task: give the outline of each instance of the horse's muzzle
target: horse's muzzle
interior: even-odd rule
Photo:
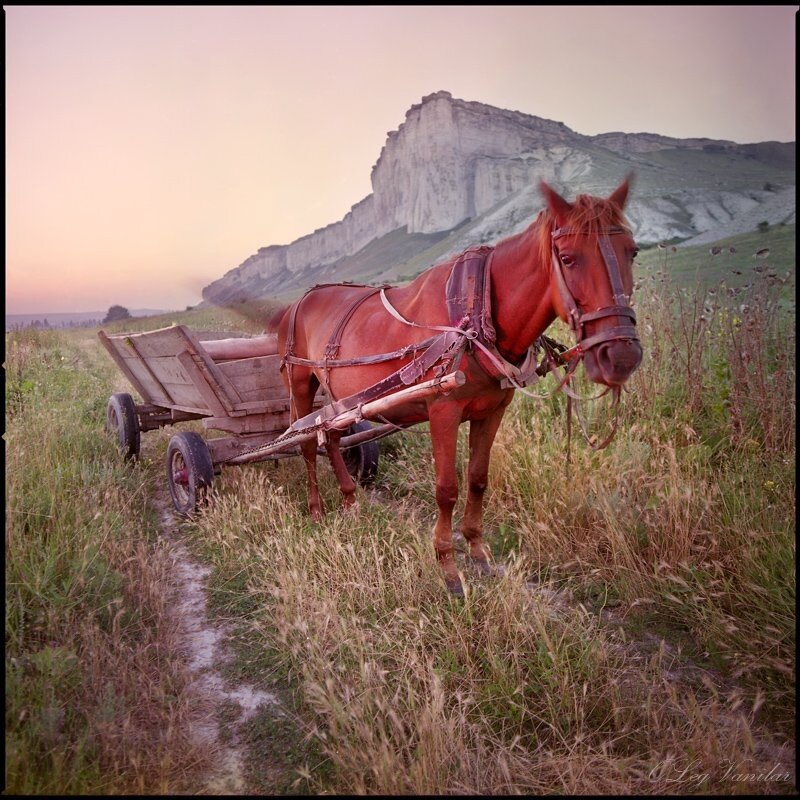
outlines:
[[[612,387],[619,386],[625,383],[641,362],[643,353],[641,345],[637,339],[621,339],[599,344],[587,351],[584,357],[584,361],[586,372],[592,381]]]

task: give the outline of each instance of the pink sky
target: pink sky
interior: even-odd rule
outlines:
[[[398,129],[409,107],[431,92],[447,89],[454,97],[559,120],[583,135],[617,130],[742,141],[795,140],[795,6],[628,6],[141,7],[5,7],[6,44],[6,313],[102,310],[117,302],[126,306],[177,309],[199,302],[201,289],[266,245],[287,243],[341,218],[371,191],[370,172],[390,130]]]

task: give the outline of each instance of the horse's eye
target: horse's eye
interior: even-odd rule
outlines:
[[[574,259],[570,256],[565,254],[561,254],[560,259],[561,263],[566,267],[573,267],[575,263]]]
[[[631,258],[634,259],[639,255],[639,248],[634,248]]]

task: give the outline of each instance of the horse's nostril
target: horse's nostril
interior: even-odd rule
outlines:
[[[636,340],[623,340],[601,344],[598,348],[597,355],[598,364],[604,376],[609,382],[618,383],[627,379],[639,365],[642,357],[642,348]]]

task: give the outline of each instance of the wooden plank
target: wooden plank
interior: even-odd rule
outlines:
[[[165,385],[153,371],[148,362],[147,359],[143,358],[138,345],[135,341],[129,341],[130,346],[140,358],[143,366],[152,379],[155,384],[159,386],[168,399],[170,404],[174,404],[175,400],[174,399]]]
[[[153,376],[161,384],[165,386],[170,385],[192,385],[191,379],[183,366],[174,355],[169,357],[154,357],[148,358],[146,362],[148,373]]]
[[[174,357],[186,348],[186,330],[185,326],[178,325],[147,332],[119,335],[122,340],[136,351],[142,359],[147,359],[161,357]]]
[[[235,360],[217,364],[220,371],[227,376],[236,388],[243,402],[288,398],[288,394],[279,370],[280,358],[276,356],[267,356]]]
[[[128,361],[119,350],[117,345],[117,341],[110,338],[102,329],[98,334],[100,341],[119,368],[134,388],[140,395],[145,402],[154,403],[159,403],[162,398],[157,398],[150,392],[150,388],[147,384],[140,381],[139,377],[130,367]]]
[[[194,386],[202,396],[211,412],[217,416],[227,416],[228,412],[228,408],[223,404],[219,394],[209,382],[206,375],[201,369],[194,357],[189,351],[185,350],[177,355],[178,360],[186,370],[192,380]]]
[[[186,340],[188,350],[195,358],[195,362],[200,372],[204,374],[208,383],[214,390],[222,404],[230,411],[238,404],[243,401],[233,384],[214,362],[191,331],[184,326],[176,326],[181,329]]]
[[[182,382],[174,384],[166,381],[162,384],[172,400],[170,407],[177,407],[177,406],[194,408],[206,414],[211,413],[217,410],[210,407],[208,400],[195,384]]]
[[[253,434],[271,432],[275,435],[282,433],[289,427],[291,420],[288,410],[282,413],[262,414],[250,414],[236,418],[227,416],[221,417],[207,417],[203,419],[203,426],[210,430],[221,430],[239,434]]]
[[[214,464],[218,464],[226,461],[233,456],[250,448],[271,442],[277,437],[277,432],[270,432],[259,435],[247,436],[222,437],[206,439],[206,443],[209,449]]]
[[[142,360],[134,357],[123,358],[126,367],[123,371],[129,378],[134,386],[140,386],[143,398],[152,403],[160,406],[171,407],[172,401],[159,382],[152,374]]]

